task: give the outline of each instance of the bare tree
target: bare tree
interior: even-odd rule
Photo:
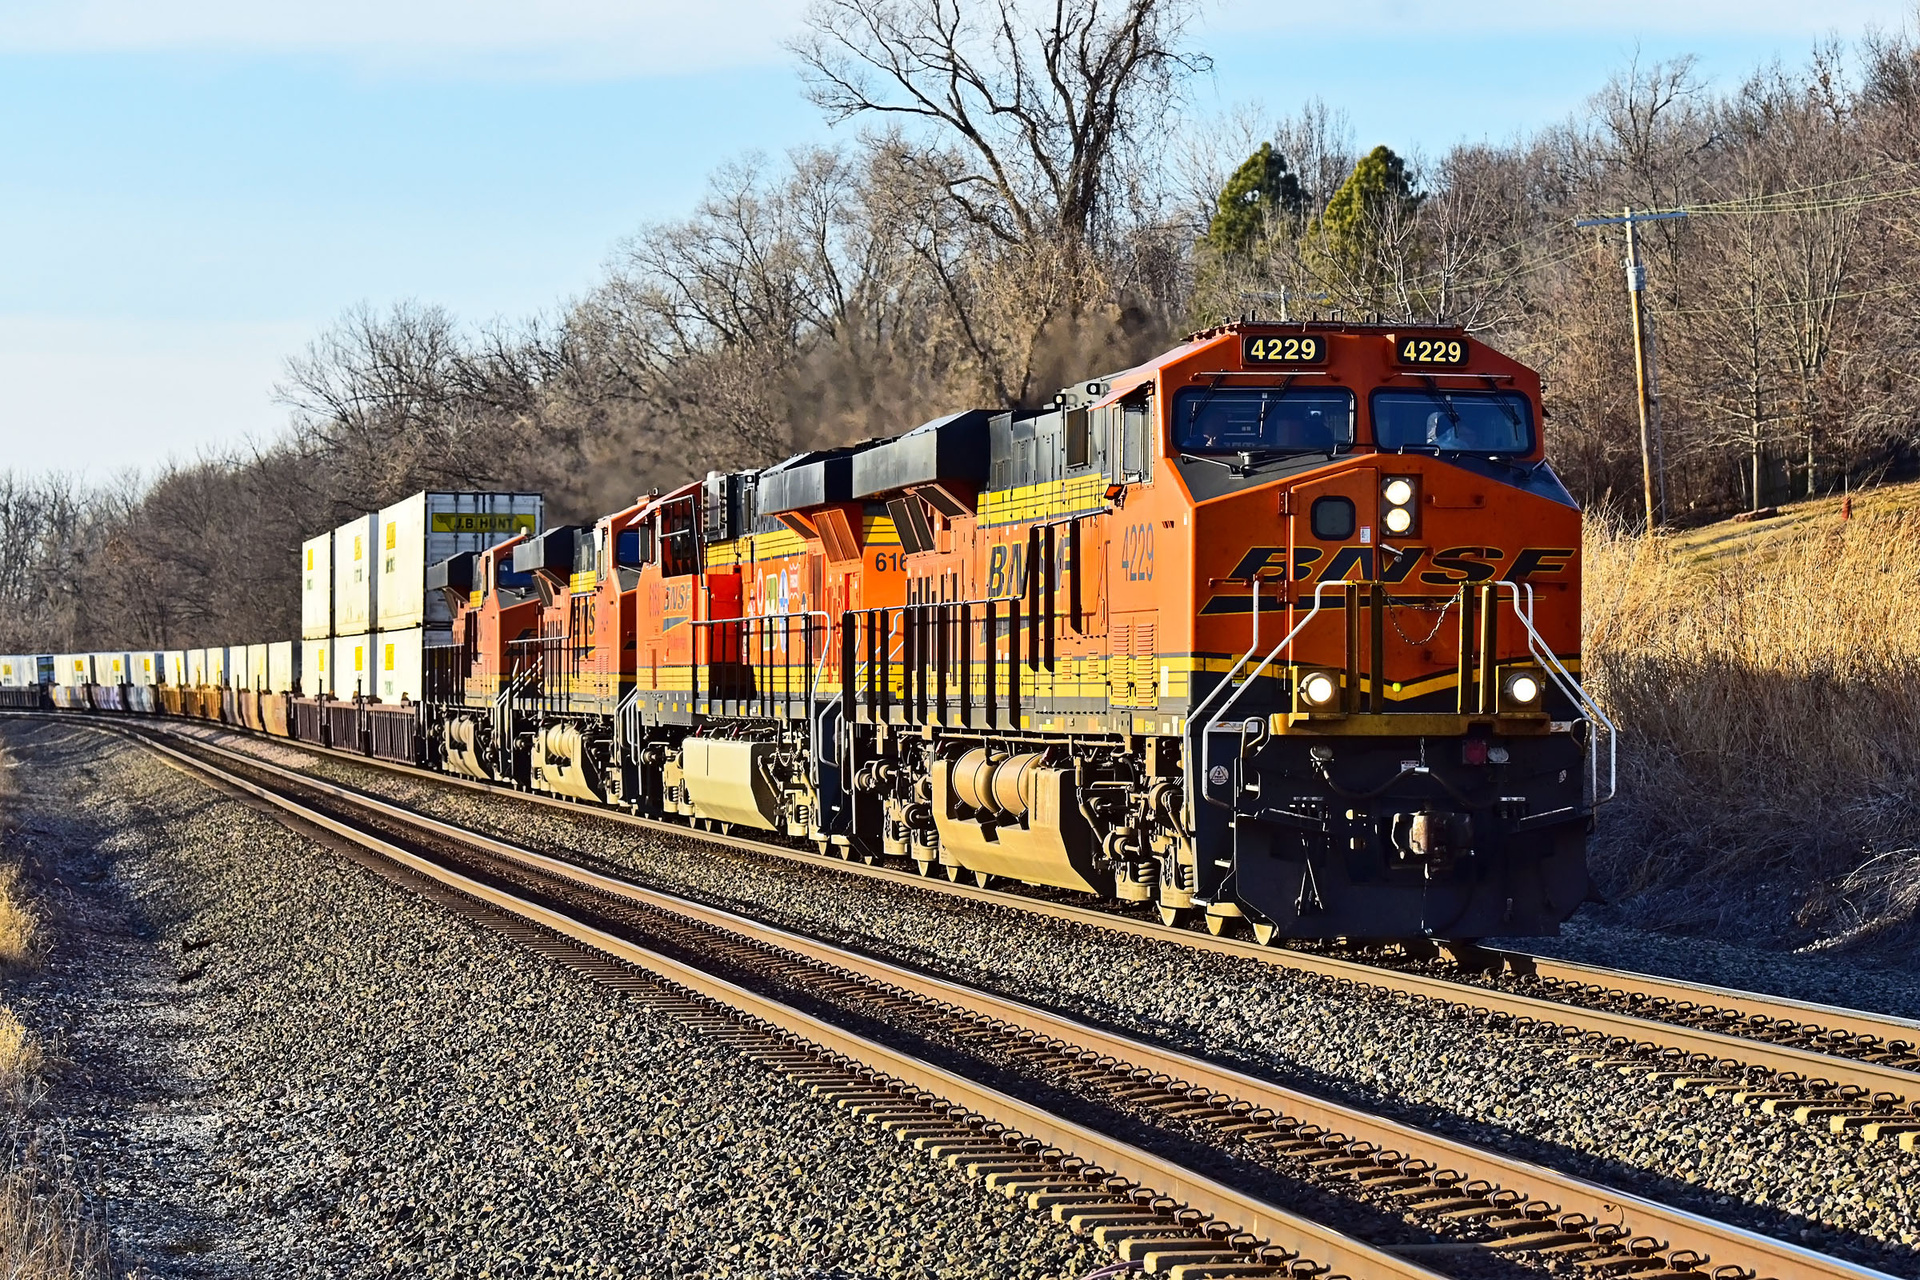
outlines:
[[[1185,76],[1210,67],[1208,58],[1179,48],[1193,10],[1192,0],[1059,0],[1037,10],[1006,0],[983,6],[960,0],[817,0],[808,15],[808,32],[793,45],[813,100],[834,122],[869,117],[927,126],[931,156],[927,174],[970,221],[1013,245],[1056,234],[1077,247],[1095,231],[1127,154],[1163,121]]]

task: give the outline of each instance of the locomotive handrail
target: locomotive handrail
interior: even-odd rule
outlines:
[[[1249,676],[1232,694],[1201,730],[1201,772],[1198,791],[1202,798],[1221,807],[1232,807],[1231,802],[1219,800],[1210,793],[1211,779],[1210,751],[1212,734],[1234,704],[1281,652],[1323,609],[1322,594],[1327,587],[1357,585],[1343,579],[1338,581],[1322,581],[1315,585],[1313,607],[1267,654]],[[1189,813],[1190,822],[1196,815]]]
[[[1532,586],[1501,579],[1493,584],[1495,591],[1504,586],[1510,591],[1514,613],[1527,632],[1529,651],[1564,695],[1593,722],[1606,727],[1608,743],[1609,785],[1603,797],[1598,786],[1598,750],[1588,752],[1594,808],[1613,799],[1617,793],[1617,726],[1565,667],[1537,631],[1532,618],[1534,598]],[[1242,684],[1226,700],[1201,730],[1201,773],[1198,790],[1202,799],[1228,809],[1233,805],[1212,795],[1211,737],[1236,702],[1278,655],[1323,608],[1321,593],[1325,587],[1350,585],[1346,581],[1316,583],[1313,609],[1280,640]],[[1228,685],[1243,664],[1244,658],[1201,704],[1201,708]]]
[[[1552,651],[1533,624],[1534,592],[1531,584],[1518,584],[1509,580],[1499,580],[1494,584],[1496,591],[1503,586],[1512,591],[1515,614],[1527,631],[1529,650],[1563,694],[1592,721],[1607,729],[1609,764],[1609,785],[1605,797],[1601,796],[1598,784],[1598,751],[1588,752],[1594,808],[1611,801],[1617,795],[1617,726]],[[1521,590],[1525,592],[1525,609],[1521,605]]]
[[[1252,578],[1252,622],[1250,647],[1229,670],[1220,683],[1213,688],[1189,714],[1189,720],[1197,717],[1204,712],[1209,703],[1232,686],[1233,680],[1258,649],[1260,629],[1259,588],[1259,578],[1256,573]]]

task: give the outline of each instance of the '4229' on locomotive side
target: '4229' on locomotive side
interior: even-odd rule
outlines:
[[[1261,938],[1467,938],[1552,933],[1589,893],[1584,847],[1595,806],[1612,792],[1593,730],[1606,721],[1579,686],[1581,516],[1543,457],[1539,377],[1459,331],[1313,323],[1226,325],[1138,367],[1066,388],[1046,410],[954,413],[892,438],[797,456],[761,472],[715,473],[579,528],[557,528],[435,567],[435,580],[458,606],[454,646],[430,655],[425,737],[435,764],[467,774],[710,826],[773,832],[845,854],[1152,903],[1169,921],[1199,910],[1215,930],[1244,918]]]

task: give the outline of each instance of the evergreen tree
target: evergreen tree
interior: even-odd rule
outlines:
[[[1357,162],[1352,172],[1328,202],[1320,223],[1330,256],[1351,275],[1364,279],[1375,275],[1383,241],[1393,227],[1415,214],[1424,197],[1414,190],[1404,160],[1386,146],[1378,146]]]
[[[1266,142],[1232,174],[1218,196],[1216,212],[1210,223],[1204,242],[1220,254],[1247,257],[1281,217],[1296,222],[1305,204],[1301,184],[1289,168],[1287,159]]]

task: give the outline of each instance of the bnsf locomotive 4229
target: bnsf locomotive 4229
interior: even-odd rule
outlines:
[[[1201,913],[1216,932],[1243,918],[1259,938],[1456,939],[1550,933],[1590,894],[1584,849],[1595,806],[1612,791],[1593,730],[1606,721],[1579,686],[1581,513],[1543,459],[1538,376],[1457,330],[1247,323],[1207,331],[1143,366],[1069,387],[1044,411],[958,412],[892,438],[798,456],[759,472],[716,473],[583,526],[520,535],[432,566],[427,581],[453,604],[452,644],[430,647],[409,750],[432,768],[713,828],[767,832],[847,855],[1153,904],[1168,922]]]

